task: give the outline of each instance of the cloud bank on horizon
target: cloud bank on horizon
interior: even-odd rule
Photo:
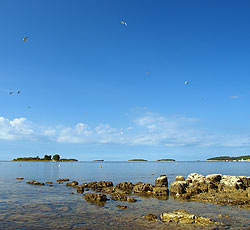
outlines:
[[[41,140],[49,142],[76,144],[80,144],[89,143],[94,144],[98,143],[107,144],[114,144],[140,146],[150,146],[173,147],[189,146],[208,147],[233,147],[237,148],[250,146],[250,135],[237,135],[228,133],[220,134],[214,134],[208,131],[207,129],[198,127],[199,120],[194,118],[181,116],[163,116],[152,112],[148,112],[135,118],[128,127],[123,128],[119,127],[112,127],[112,124],[99,124],[94,127],[92,127],[84,123],[78,123],[73,126],[56,125],[54,126],[46,126],[39,124],[35,124],[26,118],[14,118],[12,121],[4,117],[0,117],[0,140],[13,142],[17,140],[26,140],[34,142],[38,142]]]

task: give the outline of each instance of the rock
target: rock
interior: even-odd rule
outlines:
[[[176,176],[175,181],[185,181],[185,178],[182,176]]]
[[[127,196],[125,196],[121,194],[116,194],[115,196],[111,197],[112,200],[117,201],[127,201]]]
[[[140,183],[136,185],[135,185],[133,189],[133,192],[136,193],[151,193],[153,190],[153,186],[150,184]]]
[[[95,202],[107,201],[108,200],[105,194],[101,193],[87,193],[82,196],[86,199],[84,200]]]
[[[189,184],[185,181],[173,181],[175,182],[171,183],[170,188],[170,193],[173,194],[182,194],[186,193],[186,189],[188,185]]]
[[[46,181],[46,184],[52,184],[54,183],[50,181]]]
[[[110,181],[102,181],[98,182],[94,181],[96,182],[91,182],[87,184],[87,187],[90,188],[95,191],[99,192],[103,191],[101,190],[108,187],[113,187],[113,183]]]
[[[33,180],[25,183],[35,185],[40,185],[41,186],[46,184]]]
[[[117,183],[116,188],[124,191],[129,191],[130,193],[133,189],[135,185],[130,182],[122,182],[118,184]]]
[[[71,186],[73,187],[79,184],[78,183],[77,181],[74,181],[66,183],[66,186]]]
[[[155,215],[153,214],[148,214],[142,217],[150,221],[155,221],[159,218]]]
[[[218,214],[218,217],[221,218],[224,216],[222,214]]]
[[[197,183],[202,184],[206,182],[206,179],[203,175],[195,173],[190,173],[192,174],[189,174],[186,181],[189,183],[193,183],[193,184]]]
[[[155,187],[168,187],[168,180],[166,176],[167,175],[162,175],[156,179],[155,182]]]
[[[153,190],[153,195],[156,196],[168,196],[169,194],[169,189],[166,187],[154,187]]]
[[[133,197],[127,197],[127,201],[130,202],[136,202],[137,200]]]
[[[127,206],[125,206],[117,205],[116,207],[120,209],[127,209]]]
[[[25,178],[20,178],[22,177],[18,178],[15,179],[19,180],[23,180]]]
[[[83,193],[84,191],[84,187],[82,185],[78,185],[74,187],[77,189],[77,193]]]
[[[239,189],[245,189],[245,187],[243,183],[243,182],[240,177],[236,176],[223,175],[221,180],[218,186],[218,189],[221,191],[226,191],[231,192],[229,191],[233,192]]]
[[[219,184],[221,179],[222,179],[222,174],[209,174],[211,175],[207,175],[205,178],[207,182],[211,182],[216,185],[218,185]]]
[[[67,178],[63,178],[61,179],[57,179],[57,182],[62,182],[69,181],[69,179]]]
[[[179,209],[172,212],[170,212],[162,213],[160,216],[161,221],[166,222],[172,222],[186,224],[191,224],[206,225],[213,224],[216,222],[213,222],[210,218],[200,217],[197,216],[186,211],[186,210]]]

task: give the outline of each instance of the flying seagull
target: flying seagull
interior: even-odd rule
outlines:
[[[19,90],[16,92],[19,94],[22,92]]]
[[[125,21],[121,21],[120,24],[127,26],[127,23]]]
[[[12,91],[9,92],[10,96],[11,95],[15,93]]]
[[[30,109],[32,107],[27,107],[27,109]]]
[[[189,84],[189,81],[185,81],[185,85]]]
[[[26,42],[28,41],[28,37],[27,36],[23,38],[23,41]]]

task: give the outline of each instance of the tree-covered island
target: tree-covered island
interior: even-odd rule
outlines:
[[[244,156],[233,157],[227,156],[223,156],[215,157],[207,159],[209,161],[250,161],[250,155],[246,155]]]
[[[132,160],[127,160],[130,161],[148,161],[144,159],[130,159]]]
[[[158,159],[160,160],[156,160],[159,161],[176,161],[173,159]]]
[[[40,158],[39,156],[35,157],[24,157],[13,159],[13,161],[44,161],[49,162],[47,161],[58,162],[64,162],[75,161],[79,161],[75,159],[68,159],[60,158],[60,155],[59,154],[55,154],[54,156],[53,154],[53,158],[51,155],[45,155],[44,158]]]

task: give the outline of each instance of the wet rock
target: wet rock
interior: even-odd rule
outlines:
[[[125,206],[117,205],[116,207],[120,209],[127,209],[127,206]]]
[[[206,182],[206,178],[202,175],[197,173],[193,173],[189,174],[186,181],[189,183],[197,184],[196,183],[202,184]]]
[[[67,178],[60,178],[62,179],[57,179],[57,182],[62,182],[69,181],[69,179]]]
[[[182,176],[176,176],[175,181],[185,181],[185,178]]]
[[[136,202],[137,200],[133,197],[127,197],[127,201],[133,203],[131,202]]]
[[[40,185],[41,186],[46,184],[33,180],[30,181],[25,183],[35,185]]]
[[[77,189],[77,193],[83,193],[84,191],[84,187],[82,185],[78,185],[74,187]]]
[[[66,186],[70,186],[73,187],[78,185],[78,182],[77,181],[74,181],[66,183]]]
[[[155,187],[168,187],[168,180],[166,176],[167,175],[162,175],[156,179],[155,182]]]
[[[221,218],[224,216],[222,214],[218,214],[218,217]]]
[[[140,183],[136,183],[138,184],[134,186],[133,191],[135,193],[152,193],[153,189],[153,186],[150,184]]]
[[[186,210],[179,209],[172,212],[170,212],[162,213],[160,216],[161,221],[166,222],[171,222],[185,224],[192,224],[205,225],[214,224],[217,222],[213,222],[210,218],[203,217],[199,217],[186,211]]]
[[[148,214],[142,217],[150,221],[155,221],[159,218],[154,214]]]
[[[52,184],[54,183],[50,181],[46,181],[46,184]]]
[[[168,196],[169,194],[169,189],[166,187],[154,187],[153,190],[153,195],[156,196]]]
[[[189,184],[185,181],[173,181],[175,182],[171,183],[170,188],[170,193],[173,194],[182,194],[186,193],[186,189],[188,185]]]
[[[108,200],[105,194],[101,193],[87,193],[82,196],[86,199],[84,200],[95,202],[107,201]]]
[[[95,182],[91,182],[87,184],[87,187],[92,189],[93,190],[97,192],[101,192],[104,188],[111,187],[113,187],[113,183],[110,181],[102,181],[98,182],[94,181]]]
[[[126,191],[131,192],[133,189],[135,185],[130,182],[122,182],[118,184],[117,183],[116,188],[124,191]]]
[[[120,193],[116,194],[115,196],[111,197],[112,200],[117,201],[127,201],[127,196],[126,196],[122,194],[118,194]]]
[[[25,178],[18,177],[20,178],[15,178],[18,180],[23,180]]]

